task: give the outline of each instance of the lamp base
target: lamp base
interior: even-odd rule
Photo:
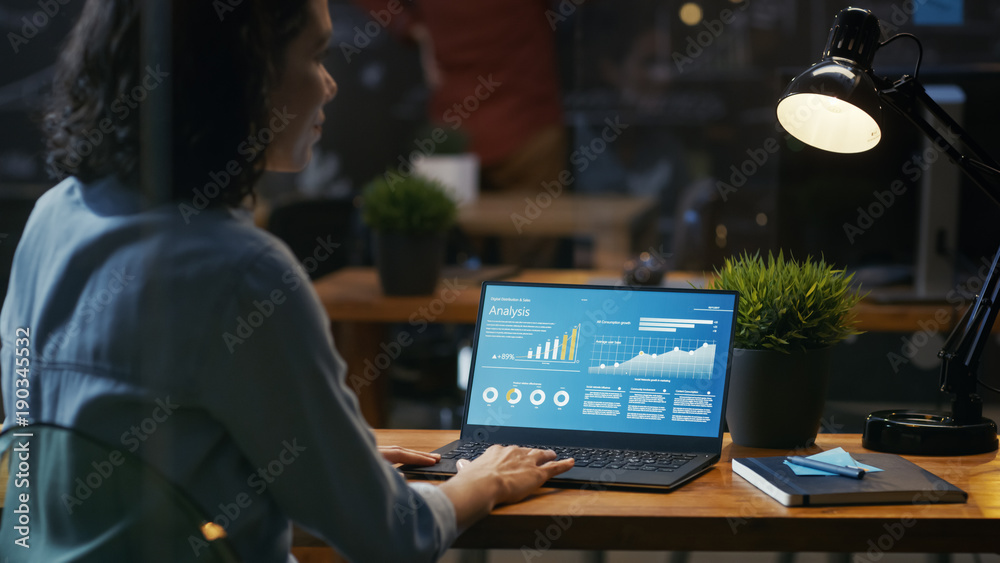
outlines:
[[[997,424],[988,418],[981,417],[974,423],[957,423],[950,413],[926,413],[907,411],[884,410],[871,413],[866,419],[862,444],[865,448],[888,453],[920,455],[967,455],[990,452],[998,449]]]

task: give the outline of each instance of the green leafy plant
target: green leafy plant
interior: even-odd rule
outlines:
[[[406,175],[396,172],[390,171],[375,179],[366,186],[363,192],[362,218],[367,225],[373,229],[385,232],[427,233],[444,232],[456,221],[457,207],[440,182],[415,175]]]
[[[853,335],[862,334],[855,328],[856,318],[854,307],[863,296],[851,286],[853,275],[832,267],[822,259],[807,258],[803,263],[785,258],[780,251],[776,258],[770,252],[766,260],[757,253],[728,258],[721,269],[715,269],[716,277],[706,286],[710,289],[738,290],[740,294],[735,340],[735,347],[747,349],[768,349],[786,353],[826,347]]]

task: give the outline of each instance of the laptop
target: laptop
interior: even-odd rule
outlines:
[[[514,444],[554,449],[560,457],[575,457],[576,466],[548,482],[548,486],[654,489],[670,490],[705,472],[720,459],[738,293],[733,291],[626,286],[575,285],[488,281],[483,284],[473,345],[473,352],[460,439],[436,450],[443,459],[430,467],[402,466],[403,473],[414,478],[445,478],[455,473],[457,459],[474,459],[490,444]]]

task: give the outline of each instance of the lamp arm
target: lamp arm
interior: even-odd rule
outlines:
[[[1000,296],[1000,249],[998,249],[984,280],[982,288],[951,333],[938,355],[942,360],[940,390],[954,394],[952,415],[959,424],[978,423],[982,417],[982,402],[977,393],[977,377],[980,357],[998,313],[997,301]],[[996,203],[1000,206],[1000,194],[996,178],[1000,178],[1000,166],[981,149],[968,135],[926,92],[921,84],[914,78],[906,76],[890,85],[883,79],[877,78],[876,83],[881,82],[879,93],[882,99],[922,131],[938,148],[946,153],[959,169]],[[927,121],[920,109],[926,110],[945,130],[944,134]],[[992,174],[993,181],[988,180],[983,172]],[[956,141],[960,143],[965,152],[956,147]]]
[[[997,184],[996,178],[1000,178],[1000,165],[995,161],[977,144],[955,120],[929,96],[918,80],[912,77],[905,76],[893,83],[881,78],[873,77],[878,87],[880,98],[924,133],[938,148],[946,153],[959,169],[999,206],[1000,204],[1000,188]],[[947,133],[943,134],[924,117],[920,110],[927,110],[944,128]],[[987,171],[994,177],[992,181],[983,175]],[[960,143],[965,152],[956,147],[955,141]]]
[[[994,257],[982,288],[971,305],[967,309],[938,354],[942,360],[941,377],[941,390],[955,394],[953,405],[953,416],[962,423],[977,422],[982,416],[982,404],[977,392],[977,377],[980,357],[998,314],[998,294],[1000,294],[1000,276],[997,269],[1000,258],[1000,249]]]

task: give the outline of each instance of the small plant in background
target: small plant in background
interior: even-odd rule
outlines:
[[[387,295],[427,295],[433,292],[438,283],[445,258],[448,231],[456,221],[457,205],[440,182],[416,175],[404,175],[393,172],[388,172],[366,186],[362,195],[362,219],[371,228],[373,253],[383,292]]]
[[[375,231],[401,233],[434,233],[447,231],[454,223],[457,215],[457,206],[440,182],[415,175],[405,175],[393,173],[378,177],[366,186],[363,192],[362,218],[367,225]]]
[[[832,267],[823,260],[809,257],[803,262],[787,259],[779,252],[776,258],[770,252],[766,260],[757,253],[727,258],[721,269],[715,269],[716,277],[706,286],[710,289],[737,290],[740,296],[734,347],[755,350],[771,350],[786,353],[827,347],[852,335],[862,334],[856,328],[856,316],[853,308],[863,296],[858,289],[851,289],[853,275]]]

